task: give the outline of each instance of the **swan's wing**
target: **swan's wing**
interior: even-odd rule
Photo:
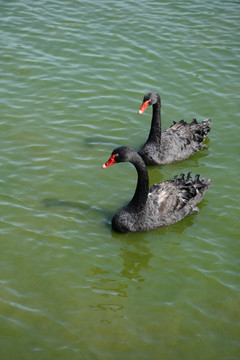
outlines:
[[[148,218],[151,218],[153,223],[157,223],[157,227],[165,226],[177,222],[195,210],[195,205],[203,199],[204,194],[211,182],[211,179],[205,178],[200,180],[197,174],[193,180],[189,172],[185,180],[183,173],[180,177],[175,177],[175,179],[166,181],[151,187],[149,193],[147,205],[149,210]]]
[[[176,132],[185,139],[187,139],[191,142],[193,141],[200,144],[204,141],[207,135],[210,130],[211,125],[211,121],[210,119],[206,119],[198,123],[196,119],[193,119],[191,123],[188,123],[183,120],[179,121],[178,123],[174,123],[170,128],[166,129],[167,132],[170,131]]]
[[[191,123],[188,123],[183,120],[177,123],[175,123],[169,128],[168,128],[162,132],[161,140],[160,155],[160,161],[163,163],[168,163],[178,161],[187,158],[205,146],[202,144],[210,130],[211,119],[204,120],[198,123],[195,118]]]

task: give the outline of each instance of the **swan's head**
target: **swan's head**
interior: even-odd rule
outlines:
[[[149,106],[153,105],[157,103],[159,103],[161,107],[161,100],[159,94],[155,92],[149,92],[144,96],[142,104],[138,112],[138,114],[142,114],[146,109]]]
[[[141,157],[131,148],[126,146],[122,146],[113,150],[112,154],[108,161],[104,164],[102,166],[103,170],[104,169],[116,163],[125,162],[131,162],[136,158]]]

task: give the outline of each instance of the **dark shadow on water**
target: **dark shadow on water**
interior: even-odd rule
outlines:
[[[74,209],[81,210],[89,210],[89,205],[83,202],[76,202],[64,200],[55,199],[47,198],[42,200],[43,205],[48,208],[53,207],[61,207]]]
[[[85,218],[89,219],[90,221],[94,221],[98,218],[100,217],[104,219],[105,219],[104,223],[106,228],[110,231],[111,231],[111,220],[115,213],[111,211],[106,209],[101,208],[95,205],[88,204],[85,202],[78,201],[78,202],[71,201],[58,199],[48,198],[41,200],[41,202],[45,208],[62,208],[67,211],[73,211],[77,213]]]
[[[117,147],[117,144],[113,141],[109,141],[111,140],[107,139],[103,136],[94,136],[92,137],[88,137],[84,139],[84,145],[89,148],[94,147],[104,146],[105,147],[107,145],[113,148]]]

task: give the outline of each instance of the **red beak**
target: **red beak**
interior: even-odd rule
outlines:
[[[117,154],[113,154],[106,163],[102,165],[102,169],[104,169],[114,164],[115,164],[115,157],[119,155]]]
[[[149,103],[151,100],[152,99],[150,99],[146,101],[142,103],[142,104],[139,110],[138,109],[138,114],[142,114],[146,109],[147,108]]]

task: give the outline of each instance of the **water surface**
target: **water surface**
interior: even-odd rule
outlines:
[[[1,358],[22,360],[39,359],[157,359],[202,359],[236,360],[240,354],[239,278],[239,13],[239,1],[128,1],[116,2],[105,0],[94,2],[49,0],[34,4],[26,1],[1,1],[0,49],[1,135],[0,161],[1,165],[0,190],[1,215],[0,222],[0,240],[1,287],[0,304]],[[212,184],[200,206],[200,214],[189,216],[175,225],[149,232],[121,235],[111,231],[111,218],[133,195],[137,175],[131,165],[121,164],[102,171],[101,166],[109,157],[114,147],[127,144],[138,150],[147,138],[151,119],[150,108],[141,117],[136,113],[147,90],[161,93],[163,127],[170,126],[173,121],[212,118],[212,129],[205,149],[183,162],[166,166],[149,168],[150,183],[156,183],[180,173],[191,171],[212,178]]]

